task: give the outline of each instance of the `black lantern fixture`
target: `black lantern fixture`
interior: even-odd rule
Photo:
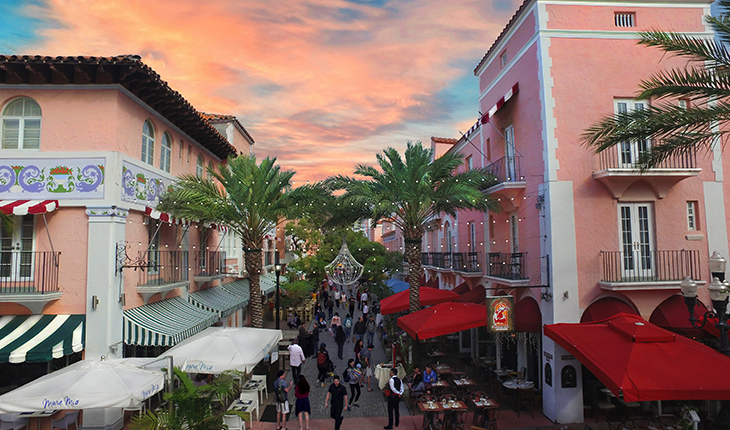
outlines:
[[[282,268],[282,265],[277,262],[276,266],[275,264],[276,284],[275,309],[275,328],[280,330],[280,276]]]

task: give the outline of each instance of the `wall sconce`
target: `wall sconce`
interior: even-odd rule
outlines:
[[[126,304],[126,297],[125,293],[121,293],[119,297],[119,303],[123,306],[127,305]]]
[[[92,307],[93,311],[97,309],[99,302],[98,296],[93,294],[91,302]]]

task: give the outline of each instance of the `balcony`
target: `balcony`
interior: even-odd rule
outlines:
[[[641,154],[637,151],[635,145],[622,145],[613,150],[607,150],[598,154],[599,160],[599,170],[592,173],[593,177],[605,185],[610,191],[614,198],[620,199],[628,189],[638,181],[643,181],[647,183],[658,198],[664,198],[675,184],[687,178],[698,175],[701,169],[697,167],[695,152],[674,156],[666,160],[656,167],[642,172],[637,166],[636,161]]]
[[[185,286],[189,286],[189,274],[188,251],[165,251],[149,250],[139,252],[139,261],[146,262],[146,269],[141,270],[139,282],[137,286],[137,291],[143,298],[146,304],[150,297],[156,293],[160,293],[163,300],[169,291]]]
[[[17,303],[27,308],[34,314],[40,314],[45,306],[52,301],[60,299],[62,293],[59,288],[59,274],[60,252],[42,251],[35,252],[24,251],[2,250],[0,254],[0,303]]]
[[[193,279],[198,283],[204,283],[212,280],[226,277],[225,252],[221,251],[213,251],[203,250],[197,252],[195,256],[196,272]]]
[[[679,285],[685,276],[689,276],[693,279],[700,279],[700,252],[696,250],[643,251],[639,249],[630,252],[618,251],[601,251],[601,256],[603,275],[599,284],[602,289],[613,291],[679,289]]]
[[[525,281],[529,280],[526,275],[525,264],[525,257],[524,253],[505,253],[496,252],[488,254],[488,267],[487,276],[493,278],[498,282],[506,284],[511,286],[516,285],[522,285]]]
[[[523,194],[526,186],[525,180],[521,170],[522,156],[506,156],[485,167],[496,179],[497,184],[484,191],[488,195],[504,197],[505,201],[501,200],[503,210],[510,211],[515,210],[519,205],[519,197]],[[513,207],[508,207],[510,203]]]
[[[478,253],[474,252],[464,253],[465,252],[453,253],[448,253],[435,252],[431,253],[422,253],[422,265],[431,267],[445,271],[452,271],[466,273],[481,273],[481,268],[478,261]]]

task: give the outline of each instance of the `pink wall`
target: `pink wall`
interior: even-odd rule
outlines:
[[[513,29],[514,33],[501,50],[492,53],[493,61],[479,76],[479,81],[480,95],[489,86],[503,69],[499,58],[502,52],[506,52],[508,61],[513,60],[517,54],[527,43],[534,34],[536,29],[535,18],[533,12],[525,16],[524,21],[519,27]],[[494,98],[491,100],[487,100],[490,108],[505,92],[491,92],[488,97]],[[512,70],[510,74],[515,73]]]
[[[547,28],[552,29],[559,29],[601,31],[644,31],[657,28],[669,31],[704,31],[702,14],[698,13],[699,8],[637,7],[590,6],[571,4],[546,4],[546,10],[548,14]],[[636,14],[635,27],[631,28],[617,28],[614,24],[614,12],[627,13],[632,12]]]

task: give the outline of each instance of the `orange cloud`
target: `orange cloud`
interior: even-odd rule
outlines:
[[[342,0],[316,0],[277,2],[262,0],[151,1],[49,0],[43,5],[26,6],[25,13],[54,23],[41,31],[42,43],[27,48],[40,55],[102,55],[137,54],[201,111],[235,114],[254,136],[257,154],[276,156],[283,167],[298,171],[297,180],[318,180],[335,173],[350,174],[356,163],[373,163],[377,152],[387,146],[404,147],[406,140],[428,140],[431,135],[452,136],[475,118],[478,110],[476,77],[471,92],[462,95],[468,115],[455,113],[457,108],[444,101],[444,93],[458,80],[467,77],[519,4],[519,0],[461,0],[457,1],[421,0],[414,2],[385,1],[381,8]]]

